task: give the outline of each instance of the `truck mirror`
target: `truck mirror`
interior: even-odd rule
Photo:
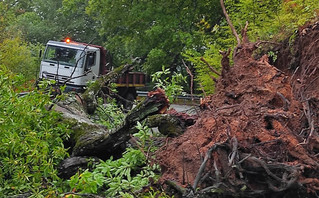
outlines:
[[[42,56],[42,48],[39,52],[39,58],[43,57]]]

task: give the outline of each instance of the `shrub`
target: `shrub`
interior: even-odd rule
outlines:
[[[63,139],[67,138],[68,130],[66,125],[59,123],[60,116],[57,112],[51,111],[47,111],[46,108],[50,103],[49,95],[44,95],[37,91],[33,91],[21,98],[15,91],[17,87],[21,86],[23,76],[19,75],[14,75],[5,67],[1,65],[0,72],[0,137],[1,141],[0,152],[0,197],[5,197],[5,195],[14,195],[24,193],[29,193],[35,196],[41,194],[45,195],[58,193],[58,187],[61,182],[57,175],[56,165],[68,155],[63,145]]]

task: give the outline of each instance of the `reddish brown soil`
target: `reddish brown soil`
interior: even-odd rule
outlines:
[[[251,197],[266,196],[279,197],[293,195],[293,197],[303,196],[307,193],[310,197],[319,190],[319,158],[317,154],[319,150],[318,138],[319,80],[319,23],[304,27],[300,30],[292,52],[288,49],[282,50],[278,57],[277,68],[268,63],[268,58],[265,54],[260,60],[255,60],[251,57],[256,45],[244,42],[234,58],[234,65],[227,72],[223,71],[214,95],[205,98],[201,106],[204,109],[194,125],[188,128],[184,134],[174,139],[170,139],[168,144],[162,147],[157,154],[157,160],[162,169],[162,176],[159,182],[173,181],[180,186],[187,186],[200,187],[200,190],[193,190],[193,193],[204,195],[208,197],[217,196],[214,192],[219,191],[218,197],[231,196],[238,196]],[[194,181],[206,156],[208,160],[203,171],[199,176],[198,185],[194,186]],[[213,147],[212,153],[207,152]],[[209,190],[201,190],[209,187]]]

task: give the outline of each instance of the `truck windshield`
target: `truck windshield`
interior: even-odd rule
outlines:
[[[85,52],[83,52],[83,50],[68,48],[56,46],[52,46],[48,45],[45,51],[44,57],[43,60],[44,61],[52,63],[57,63],[59,60],[59,64],[67,65],[70,66],[75,67],[76,63],[77,65],[77,67],[82,67],[85,54]]]

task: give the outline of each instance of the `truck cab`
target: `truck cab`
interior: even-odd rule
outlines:
[[[100,75],[101,53],[101,49],[91,46],[73,42],[65,42],[49,41],[47,44],[42,61],[41,61],[39,77],[41,79],[45,79],[54,80],[59,83],[66,83],[68,89],[76,90],[80,90],[87,85],[88,81],[94,80]]]

